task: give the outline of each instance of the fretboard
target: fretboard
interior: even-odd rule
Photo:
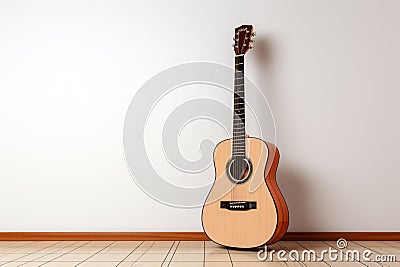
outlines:
[[[235,68],[234,91],[233,126],[233,133],[232,156],[237,157],[245,157],[245,113],[244,88],[244,56],[240,55],[235,57]]]

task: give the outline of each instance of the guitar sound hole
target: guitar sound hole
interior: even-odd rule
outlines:
[[[232,157],[228,162],[226,167],[226,171],[227,175],[232,182],[238,184],[240,184],[246,182],[250,177],[252,173],[252,164],[249,158],[241,157]]]

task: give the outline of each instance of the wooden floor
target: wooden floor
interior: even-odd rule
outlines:
[[[360,241],[348,242],[348,249],[357,249],[362,251],[368,248],[373,252],[372,257],[377,254],[396,255],[397,262],[336,262],[327,260],[322,262],[287,262],[277,261],[277,257],[273,261],[262,262],[258,260],[256,251],[248,251],[227,249],[208,241],[104,241],[65,241],[15,242],[0,242],[0,266],[82,266],[162,266],[166,267],[189,266],[233,266],[238,267],[243,266],[308,266],[312,267],[327,266],[339,267],[354,266],[400,266],[400,241]],[[283,241],[273,245],[269,249],[290,251],[295,250],[302,251],[306,249],[312,249],[319,252],[330,247],[337,249],[335,241]]]

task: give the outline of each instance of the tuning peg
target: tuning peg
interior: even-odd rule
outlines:
[[[251,35],[254,37],[257,35],[256,32],[253,32]]]
[[[232,47],[235,47],[235,43],[234,44],[233,42]]]
[[[253,38],[251,38],[250,42],[255,43],[255,39]]]
[[[253,47],[253,45],[249,45],[249,49],[252,49]]]
[[[232,39],[233,39],[233,40],[234,42],[236,38],[235,37],[234,35]]]

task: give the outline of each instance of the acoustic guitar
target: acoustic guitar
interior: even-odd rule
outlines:
[[[276,173],[280,155],[276,146],[255,137],[249,137],[245,132],[244,56],[252,47],[255,34],[251,25],[243,25],[235,29],[234,39],[235,63],[233,121],[233,138],[227,139],[218,143],[214,151],[215,181],[208,195],[202,211],[202,222],[205,233],[213,241],[224,246],[240,248],[252,248],[267,244],[271,244],[280,240],[287,230],[288,224],[288,208],[276,182]]]

